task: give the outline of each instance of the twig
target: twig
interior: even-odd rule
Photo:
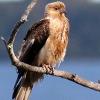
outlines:
[[[37,1],[38,0],[33,0],[29,6],[28,5],[27,9],[23,15],[20,20],[15,26],[13,30],[9,40],[7,44],[6,41],[3,37],[1,38],[5,44],[7,48],[8,53],[11,60],[12,64],[19,68],[22,68],[30,71],[42,73],[47,74],[54,76],[60,77],[66,79],[67,79],[76,83],[85,87],[95,90],[100,92],[100,85],[99,83],[95,83],[91,81],[86,80],[82,78],[75,74],[73,74],[69,72],[62,71],[56,70],[55,69],[53,73],[52,73],[41,67],[33,66],[27,64],[20,61],[19,60],[15,55],[13,50],[13,46],[16,35],[18,31],[18,30],[22,24],[26,21],[27,21],[27,18],[32,9],[35,5]]]
[[[9,44],[13,44],[14,41],[17,33],[21,25],[25,23],[26,22],[29,15],[32,10],[32,9],[36,4],[38,0],[32,0],[32,1],[28,6],[21,18],[20,21],[17,22],[13,30],[9,40],[8,43]]]

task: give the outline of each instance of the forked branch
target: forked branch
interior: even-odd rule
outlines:
[[[98,83],[97,83],[90,81],[84,79],[75,74],[71,74],[73,73],[58,70],[54,70],[52,74],[51,71],[47,71],[47,70],[41,67],[33,66],[27,64],[20,61],[19,60],[15,55],[13,48],[14,42],[15,39],[18,31],[21,25],[25,23],[23,22],[26,22],[29,15],[33,7],[36,5],[37,1],[38,0],[33,0],[28,6],[25,12],[22,16],[19,22],[17,22],[12,32],[9,40],[8,41],[7,43],[6,41],[3,37],[1,38],[3,41],[7,49],[9,56],[11,60],[12,64],[18,68],[22,68],[29,71],[37,72],[47,74],[54,76],[60,77],[66,79],[67,79],[76,83],[85,87],[95,90],[100,92],[100,84]]]

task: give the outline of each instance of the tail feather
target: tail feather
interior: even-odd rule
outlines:
[[[14,99],[18,93],[18,92],[21,82],[19,82],[18,85],[14,85],[14,90],[12,95],[12,99]],[[15,82],[15,84],[16,84],[16,83]]]
[[[19,100],[28,100],[30,94],[32,90],[33,85],[40,79],[43,78],[43,74],[34,72],[35,73],[29,72],[27,72],[25,76],[24,74],[24,77],[23,77],[15,88],[12,96],[12,99]]]
[[[21,86],[15,98],[15,100],[28,100],[30,94],[32,89],[30,86],[24,87],[25,86]]]

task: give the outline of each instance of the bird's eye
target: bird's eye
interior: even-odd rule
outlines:
[[[55,8],[55,10],[58,10],[58,8]]]

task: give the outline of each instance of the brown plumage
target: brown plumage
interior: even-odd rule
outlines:
[[[49,3],[45,8],[45,14],[44,19],[43,19],[39,22],[33,25],[31,29],[28,31],[26,36],[23,41],[19,55],[19,58],[21,61],[31,65],[35,65],[41,67],[44,65],[49,65],[52,67],[54,67],[62,61],[63,61],[68,43],[69,24],[68,20],[65,16],[65,6],[63,2],[57,1],[58,2]],[[27,100],[31,91],[33,86],[38,80],[43,78],[43,74],[38,73],[34,72],[29,72],[22,69],[18,69],[18,77],[14,87],[14,90],[12,98],[16,100]]]

